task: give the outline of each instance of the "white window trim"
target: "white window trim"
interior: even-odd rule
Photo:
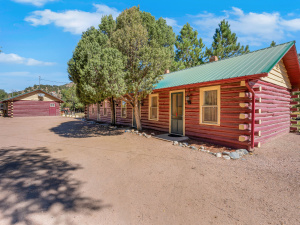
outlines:
[[[220,126],[220,114],[221,116],[220,109],[221,102],[220,95],[220,85],[216,85],[218,86],[214,86],[199,88],[199,100],[200,98],[199,105],[199,124],[210,125],[216,126]],[[213,90],[217,90],[217,106],[218,114],[217,123],[212,123],[202,122],[202,107],[204,100],[204,94],[202,94],[206,91],[211,91]]]
[[[127,103],[126,101],[121,100],[121,118],[127,118]],[[122,113],[122,109],[124,109],[122,107],[124,101],[126,103],[125,106],[126,112],[126,116],[124,117]]]
[[[148,120],[159,121],[159,94],[149,94],[149,98],[148,113]],[[150,116],[151,102],[152,104],[151,100],[153,96],[154,97],[156,96],[157,98],[157,118],[155,119],[151,119]]]

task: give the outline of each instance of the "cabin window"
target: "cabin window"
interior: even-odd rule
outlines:
[[[158,114],[159,110],[158,105],[158,94],[150,94],[149,97],[149,120],[158,120]]]
[[[125,101],[122,101],[121,108],[121,116],[122,118],[126,118],[127,116],[127,106]]]
[[[50,107],[55,107],[55,103],[50,103]]]
[[[210,87],[200,88],[200,124],[216,125],[220,125],[220,86],[214,86]]]
[[[92,106],[92,114],[94,114],[94,106]]]
[[[108,102],[106,101],[104,101],[103,108],[104,106],[103,111],[103,115],[106,116],[107,116],[108,104]]]

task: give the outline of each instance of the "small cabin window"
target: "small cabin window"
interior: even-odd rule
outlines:
[[[211,86],[213,87],[200,88],[200,124],[216,125],[220,125],[220,86]]]
[[[158,94],[150,94],[149,97],[149,120],[158,120],[158,114],[159,110],[158,105]]]
[[[94,114],[94,106],[92,106],[92,114]]]
[[[106,101],[104,101],[103,108],[103,115],[106,116],[107,116],[108,104],[108,102]]]
[[[121,108],[121,116],[122,118],[126,118],[127,116],[127,106],[125,101],[122,101]]]
[[[50,103],[50,107],[55,107],[55,103]]]

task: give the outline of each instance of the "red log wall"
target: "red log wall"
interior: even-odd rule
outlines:
[[[220,126],[199,124],[199,87],[185,88],[185,95],[190,95],[191,104],[185,103],[185,135],[192,138],[226,146],[236,148],[243,148],[250,149],[251,131],[251,95],[245,85],[242,87],[240,81],[231,83],[221,84],[221,111]],[[289,90],[260,80],[250,82],[256,93],[256,106],[255,143],[258,142],[264,143],[270,138],[279,134],[289,132],[290,124],[290,106],[291,94]],[[159,94],[159,120],[157,121],[148,119],[148,114],[149,100],[148,95],[143,101],[143,105],[141,108],[141,117],[142,127],[161,131],[165,132],[169,132],[169,92],[171,91],[167,89],[162,91],[156,90],[153,92]],[[116,109],[117,124],[132,126],[132,109],[131,105],[127,103],[127,114],[126,118],[121,118],[121,101],[118,99]],[[111,123],[111,113],[109,107],[107,116],[103,116],[103,107],[100,108],[101,116],[100,121]],[[96,112],[97,108],[95,104],[95,114],[89,118],[97,120]],[[245,125],[246,129],[240,129],[239,124]],[[239,93],[245,93],[245,97],[241,97]],[[240,118],[241,114],[245,115],[245,119]],[[244,103],[244,107],[241,107],[240,103]],[[240,137],[247,137],[240,141]],[[262,86],[262,91],[257,88]],[[91,106],[90,105],[89,110],[91,115]]]
[[[23,117],[42,116],[49,116],[49,113],[50,103],[54,103],[55,104],[56,112],[56,116],[59,116],[60,114],[60,105],[58,102],[52,101],[35,101],[23,100],[13,101],[13,117]]]
[[[255,88],[260,87],[262,88],[259,90],[254,88],[256,99],[260,98],[260,102],[256,102],[255,109],[256,107],[256,112],[255,116],[256,120],[260,120],[260,124],[255,124],[255,132],[260,131],[260,136],[255,136],[255,142],[265,143],[267,141],[271,138],[281,134],[289,133],[291,121],[290,120],[290,111],[291,93],[289,89],[265,82],[260,80],[250,82],[250,85]]]

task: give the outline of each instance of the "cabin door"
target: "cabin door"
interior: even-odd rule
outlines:
[[[56,104],[54,103],[50,103],[49,112],[49,116],[56,116]]]
[[[183,135],[183,113],[184,107],[183,109],[184,100],[184,96],[183,92],[177,92],[175,93],[171,93],[171,133],[181,135]]]

